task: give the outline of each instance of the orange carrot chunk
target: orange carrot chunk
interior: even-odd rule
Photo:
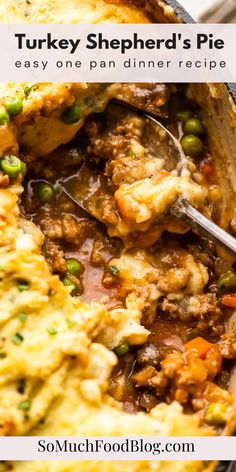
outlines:
[[[222,304],[228,307],[235,308],[236,308],[236,294],[227,294],[222,297],[221,302]]]
[[[202,337],[198,337],[193,339],[184,345],[185,351],[189,351],[194,349],[198,351],[199,357],[203,358],[212,347],[213,345],[214,344],[210,343],[203,338]]]
[[[214,169],[212,163],[208,162],[202,162],[204,163],[200,166],[200,170],[204,175],[208,175],[213,173]]]

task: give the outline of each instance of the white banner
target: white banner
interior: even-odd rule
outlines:
[[[126,25],[122,24],[78,25],[25,25],[0,24],[1,65],[1,82],[15,81],[44,82],[42,81],[98,82],[236,82],[236,64],[235,55],[236,33],[236,24],[162,24]]]
[[[235,459],[236,442],[236,437],[146,437],[121,437],[117,437],[0,437],[0,460],[108,460],[168,460],[172,461],[179,460],[231,460]]]

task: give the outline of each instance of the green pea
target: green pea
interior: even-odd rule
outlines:
[[[21,334],[17,332],[14,336],[13,335],[11,339],[12,341],[15,345],[19,345],[23,342],[24,338]]]
[[[10,119],[9,115],[5,108],[1,106],[0,109],[0,125],[4,125],[8,123],[9,123]]]
[[[13,155],[7,155],[1,160],[0,165],[2,171],[10,177],[13,178],[19,175],[22,171],[22,161],[17,157]]]
[[[129,352],[129,345],[127,341],[124,341],[114,349],[115,354],[119,357],[122,357],[123,356]]]
[[[224,274],[221,275],[218,281],[218,286],[220,290],[236,287],[236,274],[230,271],[229,271]]]
[[[63,112],[62,116],[62,120],[64,123],[69,125],[77,122],[82,118],[83,114],[79,106],[72,106],[70,107],[69,107]]]
[[[29,290],[29,286],[28,282],[21,281],[23,282],[18,282],[18,289],[20,292],[27,291]]]
[[[77,275],[80,273],[82,268],[81,263],[77,260],[73,258],[69,258],[68,260],[67,258],[66,264],[68,273],[76,276]]]
[[[69,286],[74,285],[75,287],[75,284],[67,277],[66,276],[63,280],[63,284],[66,286]]]
[[[43,183],[38,184],[36,191],[36,195],[39,200],[44,203],[48,202],[52,200],[54,196],[54,189],[52,185],[43,182]]]
[[[78,295],[79,293],[79,287],[77,283],[76,285],[76,282],[70,278],[70,274],[68,274],[62,281],[65,286],[71,286],[72,289],[71,292],[73,295]]]
[[[203,144],[202,140],[198,137],[190,134],[191,135],[186,135],[181,138],[181,145],[185,154],[191,157],[198,157],[203,151]]]
[[[21,113],[23,109],[23,104],[22,100],[18,97],[17,96],[13,96],[8,98],[7,98],[5,102],[5,107],[9,114],[14,116],[17,115]]]
[[[190,110],[183,110],[177,113],[177,120],[181,122],[182,122],[186,123],[185,122],[193,117],[193,112]]]
[[[225,404],[219,403],[211,403],[207,408],[204,415],[205,422],[211,425],[219,426],[225,424],[226,420],[226,411],[227,409]]]
[[[205,132],[205,130],[204,126],[202,122],[199,118],[190,118],[192,119],[187,120],[184,125],[184,133],[187,135],[191,134],[197,136],[203,136]]]

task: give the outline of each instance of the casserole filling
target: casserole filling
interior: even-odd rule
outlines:
[[[194,103],[187,101],[184,88],[162,84],[9,84],[0,88],[0,316],[0,435],[70,436],[149,435],[165,436],[231,434],[235,424],[235,403],[229,387],[230,372],[235,360],[235,333],[226,334],[226,323],[234,308],[236,279],[232,264],[219,257],[213,244],[195,233],[181,221],[170,216],[171,205],[183,196],[195,207],[217,222],[221,212],[221,195],[213,157],[209,154],[206,131]],[[144,116],[114,102],[114,98],[156,115],[180,141],[186,155],[182,169],[172,167],[170,147],[163,148],[166,138],[165,133],[149,134]],[[169,471],[178,470],[202,472],[213,468],[215,464],[198,461],[156,462],[133,461],[121,463],[125,472]],[[90,461],[79,463],[80,472],[120,470],[120,462]],[[42,462],[27,461],[0,464],[0,471],[42,471]],[[78,462],[43,462],[44,472],[78,471]],[[74,196],[81,204],[77,204],[63,192],[63,183],[75,175]],[[229,230],[235,232],[235,223],[232,219]]]
[[[213,160],[207,148],[207,137],[201,128],[194,103],[187,103],[182,88],[160,85],[148,87],[124,84],[116,93],[118,97],[138,107],[153,112],[166,123],[170,130],[180,139],[186,127],[181,117],[183,103],[200,130],[204,147],[197,157],[187,157],[184,169],[179,176],[176,169],[168,171],[168,158],[155,151],[151,140],[158,136],[145,136],[145,118],[117,104],[109,104],[103,112],[91,114],[72,141],[43,156],[36,158],[22,149],[21,158],[28,164],[20,206],[22,228],[29,222],[39,228],[43,237],[42,252],[52,272],[58,274],[64,285],[70,288],[72,296],[88,303],[95,301],[104,305],[117,320],[133,310],[140,326],[137,332],[127,325],[122,336],[116,326],[109,326],[98,339],[116,353],[119,360],[110,377],[108,390],[110,395],[123,404],[124,410],[129,413],[140,411],[150,412],[153,407],[161,403],[179,402],[188,414],[198,413],[202,425],[210,425],[220,432],[230,416],[233,398],[228,391],[231,363],[236,356],[234,335],[225,335],[225,325],[229,312],[222,303],[223,296],[232,291],[236,280],[232,266],[219,258],[213,243],[195,233],[183,222],[170,216],[168,210],[177,198],[184,195],[194,206],[217,222],[220,212],[221,195]],[[83,203],[89,199],[90,215],[63,192],[61,180],[76,175],[75,196]],[[160,145],[164,138],[160,133],[159,138]]]
[[[186,116],[197,118],[198,111],[194,104],[186,102],[184,90],[163,84],[89,84],[74,83],[16,84],[0,85],[0,345],[0,435],[77,436],[118,435],[194,436],[232,433],[236,422],[235,403],[230,391],[229,378],[236,353],[235,333],[225,334],[227,321],[235,305],[235,274],[232,265],[219,257],[213,244],[196,234],[181,221],[170,217],[168,212],[173,202],[183,194],[198,209],[218,223],[221,210],[221,195],[213,156],[209,155],[206,130],[197,143],[197,157],[189,157],[187,150],[196,149],[196,139],[183,142],[187,157],[185,169],[181,174],[169,170],[164,156],[147,148],[143,135],[145,125],[142,117],[108,103],[115,98],[155,114],[177,137],[181,138]],[[140,23],[177,20],[171,8],[161,1],[75,0],[6,0],[0,3],[0,18],[3,23],[98,23],[109,22]],[[27,472],[117,472],[121,470],[120,461],[76,461],[29,461],[0,464],[0,471]],[[212,471],[215,465],[200,461],[134,461],[121,462],[123,472],[191,472]],[[76,175],[78,196],[83,204],[90,194],[90,216],[63,193],[60,180]],[[232,219],[229,230],[235,235],[236,224]]]

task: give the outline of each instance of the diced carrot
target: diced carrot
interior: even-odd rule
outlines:
[[[207,175],[212,174],[214,169],[213,170],[213,166],[210,162],[204,161],[206,162],[203,162],[200,168],[200,171],[205,175]]]
[[[222,297],[221,302],[222,304],[228,307],[235,308],[236,308],[236,294],[227,294]]]
[[[198,351],[199,357],[203,358],[212,347],[213,345],[214,344],[210,343],[203,338],[202,337],[198,337],[193,339],[184,345],[185,351],[189,351],[194,349]]]

